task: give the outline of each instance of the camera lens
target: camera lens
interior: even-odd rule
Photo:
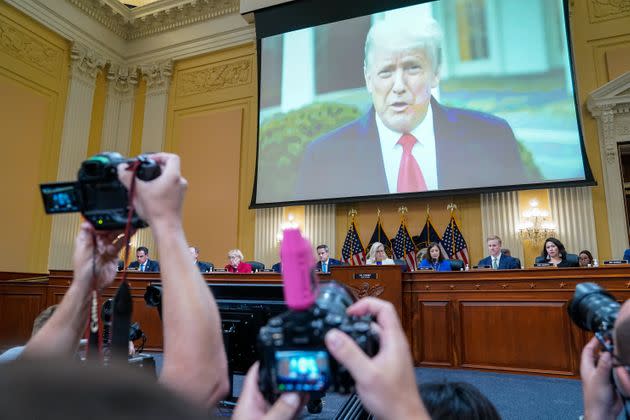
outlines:
[[[161,286],[153,285],[148,285],[144,297],[145,301],[148,306],[155,307],[161,305]]]
[[[595,283],[581,283],[576,286],[576,290],[573,299],[569,302],[568,311],[570,317],[576,325],[585,330],[593,332],[604,331],[610,330],[614,325],[621,305],[616,301],[612,295]]]
[[[327,282],[329,283],[322,284],[317,299],[317,306],[321,309],[331,314],[341,315],[345,316],[346,310],[355,300],[352,294],[342,285],[336,282]]]

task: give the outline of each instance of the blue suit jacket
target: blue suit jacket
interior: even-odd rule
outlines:
[[[328,265],[328,271],[330,271],[330,267],[333,266],[338,265],[342,265],[342,262],[338,260],[331,258],[329,258]],[[321,271],[321,261],[318,261],[316,266],[316,270]]]
[[[498,184],[513,185],[527,183],[524,167],[513,132],[505,120],[485,113],[442,106],[432,98],[437,161],[438,189],[454,189],[493,186]],[[350,197],[389,193],[374,111],[372,107],[369,112],[360,118],[315,140],[307,147],[299,170],[295,193],[295,200],[334,197]]]
[[[438,266],[436,271],[452,271],[451,266],[451,264],[449,260],[443,260]],[[422,259],[420,264],[419,265],[420,268],[433,268],[432,264],[426,259]]]
[[[515,258],[505,255],[501,255],[499,263],[498,269],[519,269],[521,268],[519,260]],[[478,266],[492,266],[492,260],[491,255],[479,261]]]
[[[626,249],[624,252],[623,259],[629,262],[630,262],[630,249]]]
[[[159,272],[160,270],[159,264],[157,261],[151,260],[147,260],[147,264],[145,268],[145,272]],[[129,269],[139,270],[139,265],[138,261],[134,261],[129,264]]]

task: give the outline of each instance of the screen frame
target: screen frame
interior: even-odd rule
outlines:
[[[575,64],[570,25],[568,0],[562,0],[562,8],[569,66],[573,92],[573,101],[577,123],[577,133],[579,138],[584,172],[584,180],[555,181],[441,190],[435,190],[420,192],[400,193],[293,200],[261,203],[257,202],[260,143],[260,119],[258,114],[256,134],[256,157],[254,181],[249,209],[281,207],[299,205],[334,204],[356,202],[383,201],[432,198],[448,196],[457,196],[521,190],[597,186],[587,155],[583,130],[583,117],[578,101],[579,95],[576,80]],[[258,108],[260,113],[261,89],[261,81],[262,38],[300,29],[334,22],[355,17],[403,7],[433,2],[438,0],[366,0],[356,5],[352,2],[340,2],[333,0],[299,0],[263,9],[255,13],[257,56]]]

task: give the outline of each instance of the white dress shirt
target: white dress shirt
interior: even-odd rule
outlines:
[[[412,154],[418,163],[421,170],[428,190],[436,190],[438,187],[437,160],[435,138],[431,105],[429,104],[426,116],[422,122],[410,133],[418,140],[412,150]],[[403,134],[389,129],[382,121],[376,112],[375,113],[381,148],[388,186],[390,193],[397,192],[398,175],[403,152],[403,147],[398,142]]]

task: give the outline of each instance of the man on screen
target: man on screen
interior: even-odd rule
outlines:
[[[295,198],[302,199],[429,191],[440,189],[452,189],[521,184],[527,182],[517,143],[512,130],[505,120],[485,113],[441,106],[431,94],[431,90],[439,85],[442,34],[437,22],[431,18],[420,18],[416,25],[403,25],[395,21],[382,20],[374,24],[368,33],[365,45],[364,74],[373,105],[364,116],[316,140],[307,147],[298,175]]]

